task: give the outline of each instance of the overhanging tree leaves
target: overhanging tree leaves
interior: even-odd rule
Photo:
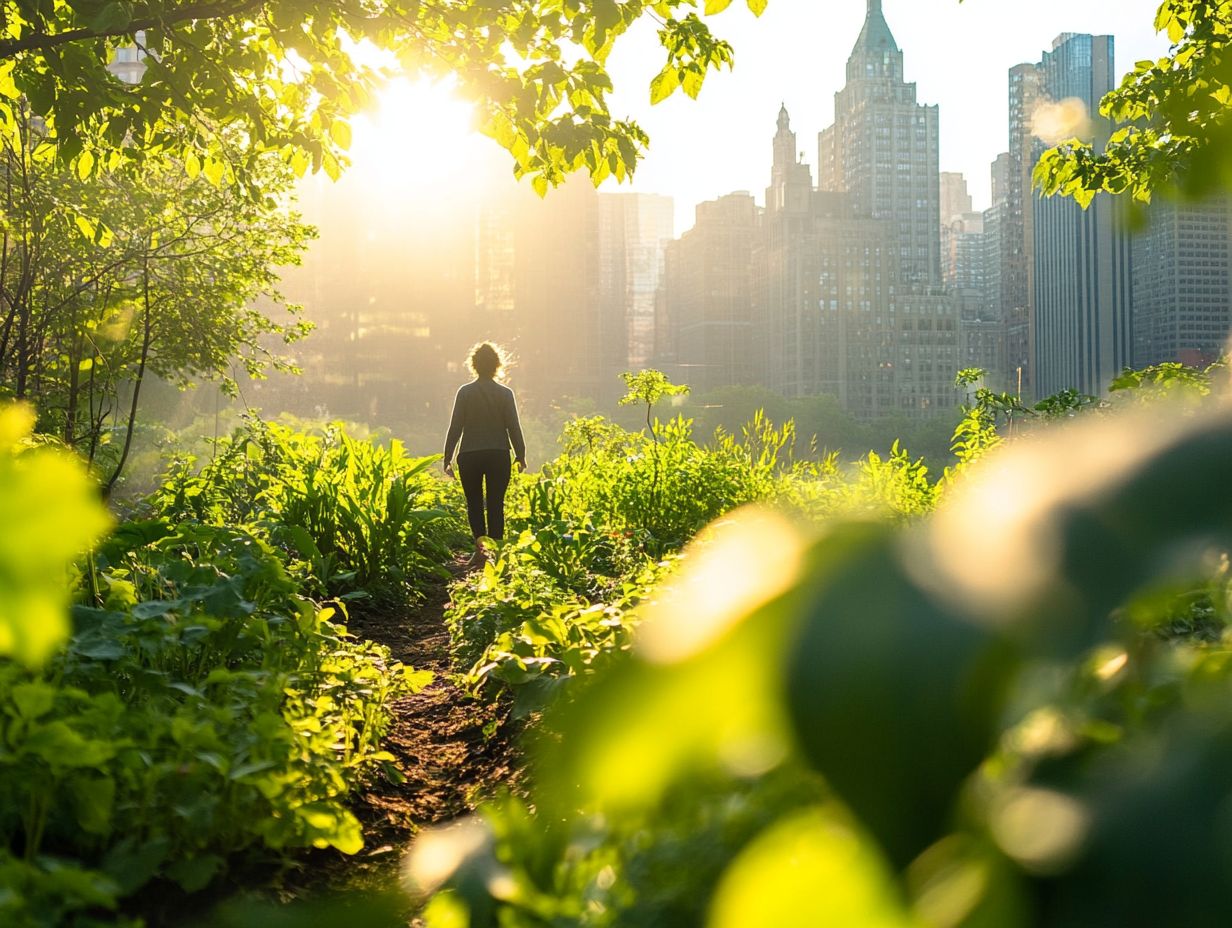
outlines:
[[[1085,205],[1099,192],[1128,193],[1137,201],[1149,202],[1154,192],[1164,192],[1195,200],[1232,187],[1232,163],[1227,156],[1232,140],[1232,3],[1228,0],[1165,0],[1158,9],[1154,25],[1174,42],[1169,54],[1157,61],[1141,61],[1101,103],[1100,113],[1118,126],[1102,152],[1074,139],[1044,154],[1036,170],[1035,181],[1043,193],[1069,195]]]
[[[513,153],[517,176],[530,175],[541,192],[570,172],[586,169],[597,184],[612,174],[622,179],[632,171],[648,139],[635,122],[613,118],[606,99],[612,83],[605,66],[614,45],[638,20],[655,20],[667,60],[651,91],[656,102],[679,87],[695,96],[708,70],[732,64],[731,47],[714,37],[702,17],[723,11],[730,3],[707,0],[699,16],[699,0],[188,0],[5,0],[0,28],[0,131],[13,131],[21,97],[59,139],[62,157],[75,159],[83,174],[154,155],[171,155],[203,170],[212,180],[246,181],[259,154],[275,150],[300,173],[311,167],[336,175],[350,138],[349,118],[370,102],[381,74],[358,49],[364,42],[394,53],[410,76],[454,76],[462,93],[476,101],[481,129]],[[148,68],[139,83],[127,83],[106,69],[121,49],[138,48]],[[746,0],[749,9],[760,15],[767,0]],[[243,139],[241,148],[223,143],[229,134]]]

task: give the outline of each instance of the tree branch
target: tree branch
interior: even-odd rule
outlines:
[[[236,4],[193,3],[159,15],[135,19],[124,25],[105,30],[97,30],[87,27],[83,27],[53,34],[35,33],[16,39],[0,41],[0,59],[7,59],[28,51],[46,50],[74,42],[106,38],[117,38],[134,35],[138,32],[162,28],[183,22],[227,18],[250,12],[264,5],[267,0],[244,0]]]

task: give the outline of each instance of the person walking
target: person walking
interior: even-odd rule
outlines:
[[[449,478],[454,476],[453,460],[455,449],[459,449],[457,465],[467,505],[468,520],[477,547],[469,562],[472,567],[484,562],[486,554],[481,541],[485,537],[502,540],[504,532],[504,499],[511,477],[510,450],[512,446],[519,470],[526,469],[526,450],[513,391],[496,380],[506,362],[498,346],[484,341],[471,351],[469,361],[475,380],[461,387],[456,395],[444,449],[444,471]]]

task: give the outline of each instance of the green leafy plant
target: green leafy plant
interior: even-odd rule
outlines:
[[[314,232],[290,207],[293,174],[275,155],[265,157],[251,167],[252,180],[264,190],[260,198],[189,175],[182,164],[151,165],[142,172],[109,172],[85,178],[54,158],[45,127],[26,121],[12,140],[0,131],[0,175],[6,192],[0,286],[8,296],[0,333],[0,392],[31,403],[39,413],[38,431],[54,435],[88,460],[110,492],[119,485],[129,459],[150,376],[185,388],[204,378],[235,394],[235,370],[256,378],[269,369],[295,369],[273,346],[298,340],[312,328],[279,293],[279,269],[296,263]],[[290,310],[281,320],[273,309]]]
[[[547,711],[530,813],[514,804],[489,807],[484,841],[470,837],[456,873],[427,908],[428,925],[676,924],[766,926],[797,923],[917,926],[1140,924],[1218,925],[1232,896],[1232,883],[1217,863],[1222,832],[1208,811],[1227,800],[1228,715],[1229,515],[1219,490],[1231,440],[1227,412],[1208,404],[1181,418],[1135,402],[1051,424],[1051,409],[1031,409],[1032,442],[1004,441],[998,467],[983,468],[978,454],[964,464],[964,479],[939,489],[901,457],[892,466],[915,500],[947,496],[944,507],[923,506],[905,519],[843,521],[840,507],[824,531],[764,520],[733,531],[733,547],[703,543],[688,550],[670,582],[648,596],[659,605],[593,683]],[[733,802],[803,764],[825,778],[825,789],[797,800],[771,801],[753,836],[723,855],[694,885],[663,870],[647,880],[643,862],[674,847],[679,791],[727,777],[736,781],[718,790]],[[560,639],[552,624],[587,620],[562,608],[501,639],[500,656],[532,677]],[[837,500],[847,476],[832,458],[791,469],[789,491],[817,477],[821,499]],[[1127,860],[1149,861],[1169,891],[1139,890],[1125,868]],[[1036,558],[1040,538],[1052,539],[1046,564]],[[727,806],[718,801],[704,821],[722,821]]]
[[[391,759],[381,748],[393,701],[424,686],[431,679],[392,660],[387,649],[349,637],[336,608],[322,608],[303,595],[281,552],[259,532],[240,527],[158,519],[124,523],[89,553],[75,579],[71,564],[110,521],[82,465],[65,452],[28,442],[33,413],[22,406],[0,409],[0,507],[23,526],[0,551],[0,612],[10,634],[8,656],[0,658],[0,721],[5,733],[0,768],[0,919],[8,926],[93,925],[150,882],[170,882],[191,893],[213,882],[236,855],[267,857],[306,847],[330,847],[353,854],[363,845],[360,825],[346,805],[349,793]],[[135,924],[117,914],[106,923]],[[71,635],[67,613],[75,591]]]
[[[462,537],[457,507],[444,507],[449,489],[428,472],[436,457],[410,458],[398,440],[384,445],[351,439],[338,424],[319,434],[310,434],[254,418],[220,445],[214,458],[198,470],[190,459],[177,464],[151,500],[154,511],[169,519],[193,519],[214,525],[250,525],[294,557],[299,572],[313,592],[333,597],[363,592],[397,599],[415,596],[425,583],[446,574],[442,565],[449,558],[450,542]]]
[[[1127,397],[1140,403],[1149,403],[1158,400],[1180,400],[1192,407],[1198,406],[1217,389],[1217,377],[1226,379],[1229,358],[1225,357],[1203,368],[1177,363],[1167,363],[1150,366],[1141,370],[1127,369],[1114,379],[1110,387],[1113,398]]]
[[[427,678],[395,663],[380,646],[348,639],[333,610],[322,610],[302,597],[275,550],[241,529],[148,522],[124,524],[98,551],[86,603],[74,609],[74,636],[45,676],[33,676],[14,665],[0,666],[0,709],[11,722],[0,782],[8,799],[0,813],[0,832],[9,850],[40,871],[47,856],[73,861],[83,869],[82,890],[107,886],[112,903],[156,878],[169,880],[192,892],[211,882],[236,852],[331,846],[350,854],[362,847],[360,827],[345,803],[347,794],[389,758],[380,748],[392,700],[425,684]],[[19,912],[29,901],[21,894],[14,902]]]
[[[665,397],[688,395],[689,389],[686,385],[673,385],[662,372],[654,370],[643,370],[637,373],[626,372],[621,375],[626,384],[627,393],[620,401],[620,406],[644,404],[646,408],[646,422],[652,441],[651,449],[653,465],[653,474],[650,492],[651,506],[657,508],[660,470],[659,437],[652,415],[654,406]]]

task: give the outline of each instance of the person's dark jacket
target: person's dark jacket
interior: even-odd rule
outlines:
[[[456,395],[445,447],[445,463],[451,463],[456,449],[461,453],[472,451],[513,449],[517,460],[525,460],[525,444],[520,424],[514,393],[509,388],[490,379],[480,378],[461,387]]]

